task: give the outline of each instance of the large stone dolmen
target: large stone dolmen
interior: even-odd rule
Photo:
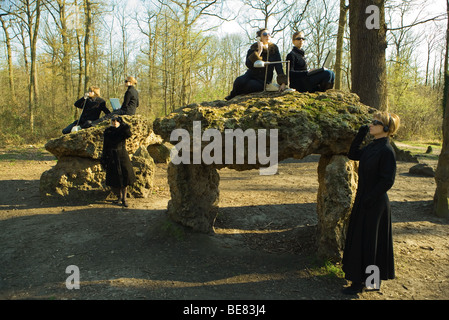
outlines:
[[[48,198],[82,199],[96,199],[107,196],[111,191],[105,184],[105,171],[101,168],[100,159],[102,154],[104,130],[110,125],[110,121],[106,120],[95,126],[49,140],[44,147],[57,158],[57,164],[52,168],[41,175],[40,182],[40,188],[41,196]],[[129,189],[129,196],[136,198],[144,198],[149,195],[153,187],[153,179],[155,167],[154,162],[147,150],[148,146],[161,143],[161,139],[154,134],[151,123],[138,114],[134,116],[122,116],[124,121],[130,125],[132,136],[128,139],[126,145],[137,179],[136,183]]]
[[[167,142],[171,142],[177,149],[172,149],[172,159],[168,168],[168,180],[171,196],[167,210],[169,218],[198,232],[213,233],[219,200],[219,174],[217,170],[225,167],[237,170],[263,169],[260,174],[273,174],[276,170],[275,163],[267,163],[267,157],[272,153],[276,154],[278,162],[289,158],[300,159],[312,154],[321,154],[318,169],[319,188],[317,197],[318,229],[317,240],[319,255],[339,258],[344,244],[346,228],[357,186],[357,162],[350,161],[346,156],[352,141],[360,126],[369,122],[376,110],[360,103],[358,95],[335,90],[330,90],[324,93],[307,93],[291,92],[287,93],[265,92],[235,97],[229,101],[215,101],[189,105],[179,109],[165,117],[156,119],[153,124],[153,131]],[[244,143],[239,145],[236,141],[244,137]]]

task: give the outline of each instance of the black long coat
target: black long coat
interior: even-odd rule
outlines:
[[[118,128],[110,126],[104,132],[103,151],[101,161],[106,170],[106,185],[116,188],[121,188],[133,184],[136,180],[132,165],[130,161],[128,153],[126,149],[126,139],[132,136],[129,125],[123,122],[122,122]]]
[[[364,148],[359,148],[368,130],[367,125],[360,129],[351,146],[348,156],[351,160],[359,160],[359,173],[358,187],[355,200],[349,222],[343,258],[343,269],[346,279],[355,282],[364,282],[370,274],[366,274],[366,267],[373,264],[379,268],[381,281],[395,278],[390,202],[386,192],[394,185],[396,170],[396,160],[394,151],[389,142],[388,138],[382,138],[375,140]]]

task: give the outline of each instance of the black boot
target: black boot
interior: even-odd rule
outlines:
[[[345,287],[342,291],[343,294],[351,295],[355,295],[358,293],[362,292],[364,286],[363,285],[363,284],[357,282],[355,283],[353,282],[350,287]]]

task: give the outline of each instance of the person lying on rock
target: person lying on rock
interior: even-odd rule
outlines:
[[[82,110],[79,120],[75,121],[62,130],[62,134],[67,134],[72,132],[72,130],[75,126],[79,126],[81,128],[87,128],[91,126],[94,121],[99,119],[102,111],[107,115],[111,113],[109,109],[106,107],[106,103],[104,99],[100,95],[100,88],[95,86],[91,86],[86,94],[81,98],[74,103],[74,106]]]
[[[281,61],[279,50],[277,45],[271,42],[271,37],[269,31],[266,29],[261,29],[256,33],[257,37],[257,42],[253,44],[247,52],[246,61],[245,63],[248,69],[244,75],[237,77],[233,84],[233,88],[230,94],[224,100],[229,100],[238,95],[264,91],[265,84],[271,84],[273,77],[274,69],[276,69],[277,77],[277,82],[280,86],[278,91],[282,91],[286,89],[288,80],[281,63],[273,64],[263,67],[255,67],[255,62],[259,60],[266,62],[274,62]]]
[[[343,289],[344,294],[356,294],[365,288],[379,290],[381,280],[395,279],[395,275],[390,204],[387,192],[394,184],[396,171],[396,162],[395,153],[389,141],[389,137],[397,131],[401,122],[397,115],[386,112],[379,112],[374,115],[372,124],[362,126],[359,130],[350,147],[348,158],[359,162],[357,191],[350,217],[346,237],[342,263],[346,279],[351,281],[351,285]],[[375,140],[361,149],[361,145],[368,131]],[[377,277],[377,286],[375,278],[371,279],[371,272]],[[377,268],[378,272],[374,271],[368,271],[372,268]]]
[[[120,116],[114,115],[111,119],[111,124],[104,132],[103,150],[102,152],[101,163],[106,172],[106,185],[111,187],[114,192],[118,195],[118,199],[115,203],[128,207],[126,200],[127,194],[127,187],[133,184],[136,180],[134,172],[126,147],[126,140],[132,136],[130,126],[124,122]]]
[[[329,89],[333,88],[335,77],[335,75],[333,71],[325,69],[311,75],[308,74],[309,71],[307,65],[307,61],[305,56],[305,52],[302,48],[305,42],[304,32],[301,31],[293,33],[292,40],[294,46],[290,53],[287,55],[286,60],[290,61],[290,69],[289,73],[290,83],[290,87],[300,92],[312,92],[321,91],[323,92]]]

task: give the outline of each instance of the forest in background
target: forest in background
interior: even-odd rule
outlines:
[[[269,29],[284,58],[291,49],[291,33],[302,29],[307,37],[306,48],[310,67],[320,66],[329,50],[336,51],[338,40],[343,41],[340,67],[333,65],[332,70],[341,70],[338,86],[343,90],[351,91],[351,74],[347,0],[236,0],[232,1],[168,0],[139,1],[63,0],[1,0],[0,92],[0,146],[41,143],[60,135],[62,129],[79,116],[79,110],[72,105],[92,84],[100,87],[103,98],[123,98],[125,77],[129,75],[137,77],[140,102],[138,113],[154,119],[190,103],[222,99],[228,94],[235,78],[245,72],[244,57],[249,47],[255,40],[255,32],[263,26]],[[385,1],[385,14],[387,26],[387,76],[390,111],[399,114],[403,124],[397,139],[441,141],[443,81],[444,77],[446,7],[441,5],[441,11],[429,11],[429,1],[416,0]]]

